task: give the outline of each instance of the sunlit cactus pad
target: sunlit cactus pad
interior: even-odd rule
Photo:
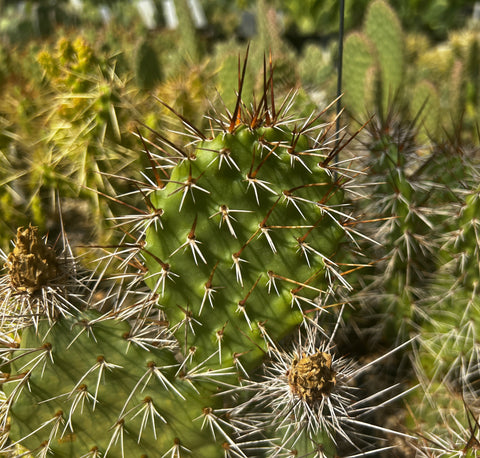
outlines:
[[[277,339],[302,320],[301,310],[316,308],[315,297],[328,294],[335,283],[346,283],[342,276],[342,270],[333,260],[344,233],[342,222],[342,190],[328,169],[328,150],[324,151],[319,145],[312,144],[306,134],[309,126],[304,120],[296,133],[280,123],[264,126],[265,120],[260,118],[252,128],[242,123],[198,143],[193,153],[179,159],[164,187],[150,195],[151,204],[161,213],[159,224],[148,229],[145,250],[151,285],[157,291],[171,321],[179,324],[189,312],[201,325],[193,323],[194,333],[188,333],[187,345],[197,347],[202,359],[212,353],[212,341],[217,340],[223,358],[231,363],[235,355],[248,351],[243,359],[251,360],[261,355],[256,345],[265,350],[262,333],[273,330]],[[182,330],[178,338],[183,341]]]

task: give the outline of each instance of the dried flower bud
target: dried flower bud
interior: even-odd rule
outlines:
[[[47,246],[38,233],[38,228],[30,225],[28,228],[19,227],[17,231],[17,237],[14,250],[8,256],[6,263],[9,273],[11,286],[15,289],[21,292],[27,292],[31,294],[47,285],[59,275],[59,269],[56,255],[53,249]]]
[[[307,357],[304,352],[300,360],[296,357],[293,359],[291,368],[288,373],[288,381],[291,391],[297,396],[310,405],[313,405],[324,397],[330,394],[336,383],[336,373],[332,368],[332,358],[330,354],[320,351]]]

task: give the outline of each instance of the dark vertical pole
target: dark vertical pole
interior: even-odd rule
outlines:
[[[337,99],[338,97],[336,108],[337,119],[336,120],[336,146],[338,146],[339,139],[340,123],[339,113],[340,113],[342,106],[340,97],[342,93],[342,79],[343,57],[343,48],[344,26],[344,0],[339,0],[339,25],[338,48],[337,77]],[[337,157],[337,163],[338,161],[338,155]]]
[[[343,47],[344,25],[344,0],[339,0],[339,25],[338,48],[337,76],[337,97],[341,96],[342,90],[342,78],[343,56]],[[341,109],[341,100],[337,100],[337,115]]]

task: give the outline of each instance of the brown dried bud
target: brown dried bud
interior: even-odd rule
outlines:
[[[290,388],[294,394],[310,405],[312,405],[321,400],[323,396],[329,395],[335,386],[336,382],[336,373],[332,368],[332,358],[330,354],[323,352],[318,352],[307,357],[304,353],[299,361],[296,356],[288,373],[288,381]]]
[[[31,226],[25,228],[21,227],[17,229],[17,237],[14,250],[8,255],[6,266],[9,270],[10,282],[11,286],[18,291],[32,294],[47,285],[59,275],[59,268],[57,258],[53,249],[47,246],[38,233],[38,228]]]

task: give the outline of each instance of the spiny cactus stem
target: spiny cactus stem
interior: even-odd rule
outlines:
[[[199,311],[199,317],[201,314],[206,300],[208,296],[208,298],[210,305],[213,309],[213,298],[212,300],[213,294],[217,292],[216,291],[212,284],[213,276],[218,265],[220,261],[217,261],[212,270],[207,281],[204,285],[205,292],[203,297],[202,300]]]
[[[222,343],[224,336],[224,332],[228,322],[225,322],[222,327],[222,328],[216,331],[215,334],[217,341],[218,345],[217,354],[218,352],[219,362],[220,366],[222,363]]]
[[[246,176],[247,186],[247,190],[251,185],[253,189],[258,207],[259,205],[260,207],[260,203],[258,195],[257,185],[275,195],[276,195],[276,192],[267,185],[271,184],[266,181],[257,179],[258,178],[252,178],[248,175]]]
[[[203,417],[201,428],[204,429],[207,425],[211,432],[214,439],[216,440],[216,436],[215,432],[220,433],[227,441],[229,445],[237,450],[240,454],[240,456],[244,456],[244,454],[232,440],[226,432],[222,426],[222,425],[231,426],[221,418],[215,414],[214,408],[210,407],[204,407],[202,410],[202,415],[195,420],[197,420]]]
[[[240,172],[240,168],[239,167],[235,161],[231,156],[231,151],[225,148],[224,147],[221,151],[211,150],[208,151],[213,151],[217,152],[220,158],[219,163],[219,171],[222,165],[223,161],[224,159],[226,163],[230,167],[231,166],[232,166],[239,172]]]
[[[33,431],[28,435],[17,441],[10,444],[4,451],[11,449],[12,450],[22,441],[31,436],[35,435],[36,433],[50,425],[51,425],[51,429],[48,440],[42,442],[38,448],[38,450],[49,449],[50,444],[55,437],[61,424],[64,420],[62,410],[58,410],[51,418],[43,422],[37,429]]]

